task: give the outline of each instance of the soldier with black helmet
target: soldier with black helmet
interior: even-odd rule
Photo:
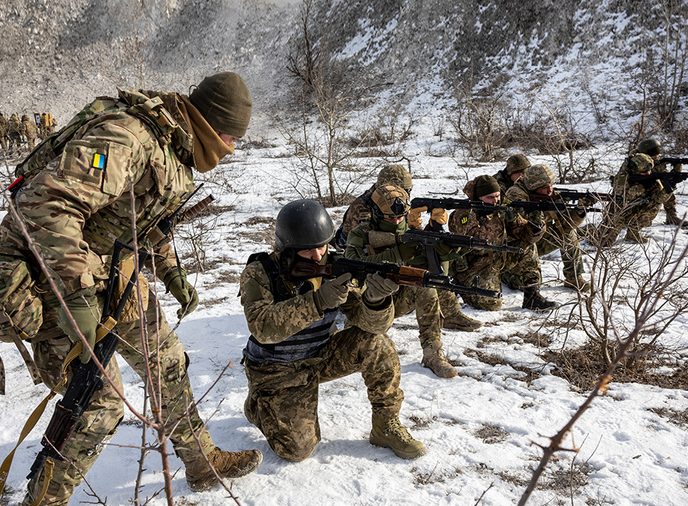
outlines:
[[[17,168],[20,184],[12,196],[13,204],[58,286],[64,305],[59,304],[44,276],[34,273],[35,262],[19,224],[9,213],[0,224],[0,304],[5,315],[24,311],[14,280],[16,272],[24,272],[33,281],[20,286],[37,287],[27,291],[38,317],[30,320],[31,327],[13,329],[30,341],[41,377],[48,387],[63,391],[62,364],[75,343],[89,343],[80,354],[81,362],[89,362],[102,316],[114,239],[131,235],[133,219],[140,241],[145,242],[145,232],[173,213],[194,189],[194,171],[206,172],[214,168],[222,157],[233,152],[235,139],[245,135],[253,106],[248,88],[240,76],[229,71],[206,77],[189,96],[172,92],[121,90],[118,97],[101,97],[78,114],[57,135],[41,145]],[[178,335],[171,329],[143,275],[139,275],[139,285],[113,330],[123,342],[116,352],[161,395],[161,421],[178,457],[185,463],[187,484],[194,490],[204,490],[218,483],[218,478],[236,478],[255,470],[263,458],[258,450],[230,452],[217,448],[196,408],[187,370],[188,360]],[[65,460],[53,462],[52,474],[44,469],[29,481],[25,504],[65,505],[123,418],[124,406],[117,392],[123,389],[117,360],[110,360],[105,369],[111,381],[96,391],[61,452]],[[199,299],[168,242],[155,250],[155,273],[181,305],[180,318],[196,308]],[[133,265],[133,255],[125,255],[118,268],[122,271]],[[145,319],[139,318],[139,306],[145,313]],[[115,303],[123,290],[116,289]],[[9,324],[0,328],[10,333]],[[143,346],[142,335],[149,341]]]
[[[313,278],[305,280],[293,274],[299,263],[324,265],[333,259],[327,247],[336,232],[326,209],[317,201],[305,199],[291,202],[280,210],[276,222],[274,251],[251,255],[240,279],[241,301],[251,335],[244,351],[244,363],[249,390],[244,409],[247,419],[259,428],[276,454],[286,460],[297,462],[311,456],[321,438],[317,412],[319,384],[358,372],[363,375],[372,409],[371,444],[389,448],[400,457],[408,459],[419,457],[426,452],[423,443],[414,439],[398,419],[404,394],[400,388],[400,364],[394,345],[385,333],[392,323],[394,312],[392,296],[399,288],[395,283],[376,274],[368,275],[363,287],[354,286],[348,273],[333,279]],[[341,312],[347,318],[344,330],[338,331],[335,322]]]

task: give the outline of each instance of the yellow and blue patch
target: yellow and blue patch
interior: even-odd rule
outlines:
[[[105,168],[107,159],[107,155],[99,153],[95,153],[93,156],[92,165],[92,167],[97,169],[102,170]]]
[[[461,220],[461,224],[465,224],[467,223],[469,219],[468,216],[463,216]]]

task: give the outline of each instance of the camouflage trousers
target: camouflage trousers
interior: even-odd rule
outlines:
[[[542,238],[537,244],[537,250],[540,255],[544,255],[559,249],[561,253],[563,268],[563,272],[565,280],[575,282],[584,272],[581,249],[580,248],[580,240],[577,231],[573,229],[564,234],[555,229],[547,227],[547,231]]]
[[[662,205],[658,202],[650,203],[636,203],[632,202],[624,207],[620,203],[610,202],[605,210],[603,218],[596,231],[594,232],[601,247],[608,247],[612,245],[623,228],[628,227],[627,234],[630,236],[640,236],[640,229],[650,226],[660,210]]]
[[[470,269],[461,272],[457,272],[454,277],[456,282],[469,287],[501,291],[501,270],[496,262],[495,264],[487,265],[482,269],[478,270]],[[463,300],[468,304],[474,308],[492,311],[501,309],[502,305],[501,299],[486,297],[475,295],[462,295]]]
[[[393,301],[395,308],[395,319],[415,311],[419,330],[419,338],[422,348],[431,348],[441,349],[442,345],[441,338],[441,332],[444,316],[441,309],[439,292],[444,291],[431,288],[427,288],[411,286],[401,286],[393,296]],[[452,303],[445,300],[445,304],[452,305]],[[454,303],[458,304],[454,295]],[[451,296],[455,294],[449,292]]]
[[[318,416],[318,396],[319,384],[358,372],[362,374],[373,413],[385,416],[398,416],[403,399],[403,392],[400,388],[400,364],[393,342],[385,335],[368,333],[354,327],[350,327],[334,335],[316,358],[302,360],[289,364],[268,363],[259,364],[246,360],[244,365],[248,383],[249,391],[244,407],[246,418],[261,430],[274,452],[283,459],[294,462],[304,460],[313,452],[321,438]]]
[[[508,253],[506,256],[506,263],[504,269],[501,274],[501,280],[508,286],[513,289],[520,290],[531,287],[539,287],[541,284],[541,266],[537,246],[535,244],[525,247],[522,253]]]
[[[152,371],[146,383],[155,391],[161,393],[161,415],[176,452],[187,467],[207,461],[203,455],[214,447],[213,441],[199,416],[194,404],[192,391],[186,371],[187,359],[178,336],[170,329],[151,291],[146,318],[147,346],[149,350],[148,365]],[[102,389],[98,390],[77,424],[76,430],[63,451],[64,461],[55,463],[53,475],[41,505],[66,505],[74,490],[95,461],[104,444],[114,433],[124,414],[123,403],[115,391],[115,387],[122,391],[122,379],[117,361],[113,358],[105,369],[114,386],[106,381]],[[71,342],[57,326],[57,316],[55,310],[46,310],[44,305],[44,323],[32,344],[35,360],[43,380],[51,389],[60,383],[60,371],[63,360],[71,348]],[[117,351],[140,377],[146,378],[146,361],[142,352],[140,324],[136,322],[117,324],[115,330],[123,342],[119,343]],[[32,504],[36,493],[40,490],[44,474],[29,481],[27,494],[23,504]],[[160,317],[156,321],[156,311]],[[64,391],[63,385],[59,390]]]

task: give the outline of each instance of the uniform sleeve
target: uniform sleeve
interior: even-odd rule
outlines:
[[[61,279],[66,293],[94,286],[93,268],[89,266],[89,257],[94,257],[83,237],[84,225],[91,215],[115,201],[128,189],[130,182],[136,178],[135,171],[144,169],[146,165],[144,150],[139,140],[127,129],[114,123],[103,123],[94,127],[84,137],[70,141],[59,159],[52,162],[19,191],[16,198],[17,209],[25,221],[31,237],[38,247],[48,267]]]
[[[365,204],[362,199],[358,198],[352,203],[345,214],[342,225],[342,230],[345,238],[355,228],[362,223],[371,220],[371,211]]]
[[[362,224],[350,232],[347,238],[347,246],[344,254],[347,259],[364,260],[374,262],[389,262],[399,264],[403,263],[399,251],[397,247],[390,247],[379,253],[370,255],[367,254],[367,246],[368,244],[367,235],[369,228],[367,224]]]
[[[267,274],[259,262],[252,262],[243,271],[240,280],[241,301],[249,330],[254,337],[262,344],[278,343],[306,328],[322,317],[313,299],[313,291],[298,295],[284,301],[276,302],[270,290],[270,284]]]
[[[348,326],[354,326],[364,331],[376,334],[385,333],[393,323],[394,317],[394,306],[390,299],[384,306],[376,308],[368,307],[365,303],[362,296],[362,290],[358,289],[351,289],[347,302],[339,308],[346,317]]]

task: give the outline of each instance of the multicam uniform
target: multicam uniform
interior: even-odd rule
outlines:
[[[644,241],[639,230],[650,225],[663,205],[673,195],[665,190],[660,180],[649,186],[639,183],[629,183],[629,176],[643,170],[649,172],[654,166],[652,158],[644,154],[635,154],[625,160],[614,179],[612,192],[613,200],[608,203],[598,230],[601,246],[607,247],[614,243],[619,233],[624,227],[628,228],[626,238],[638,242]]]
[[[162,101],[157,105],[144,94],[121,92],[119,101],[108,100],[109,110],[79,129],[60,154],[41,149],[23,166],[27,180],[15,195],[14,202],[47,266],[56,277],[63,295],[81,291],[96,293],[101,307],[114,240],[130,235],[132,211],[139,231],[143,231],[176,209],[194,187],[192,171],[189,166],[191,141],[177,94],[160,95]],[[162,377],[160,388],[163,418],[177,454],[187,465],[187,477],[195,470],[209,467],[202,453],[215,446],[196,410],[187,372],[188,361],[178,337],[169,327],[152,292],[147,291],[144,278],[140,276],[144,298],[150,299],[146,312],[148,348],[158,351],[150,356],[147,365],[142,347],[137,310],[128,322],[125,316],[114,329],[125,344],[118,347],[119,353],[138,374],[144,377],[148,366],[151,370],[150,382]],[[73,490],[94,462],[106,438],[112,435],[123,416],[123,403],[108,382],[93,395],[64,451],[65,461],[57,462],[45,498],[45,504],[67,504]],[[60,366],[72,345],[58,325],[55,296],[43,295],[43,324],[31,343],[42,378],[50,388],[58,387]],[[16,221],[8,214],[0,227],[0,267],[4,272],[20,259],[32,258]],[[175,256],[168,246],[161,249],[155,259],[156,274],[162,279],[167,271],[176,268]],[[121,388],[121,377],[117,360],[110,360],[106,370],[115,386]],[[41,476],[30,481],[26,504],[31,503],[41,481]],[[38,294],[52,294],[44,277],[37,276]],[[171,124],[161,120],[163,106],[174,119]],[[133,188],[133,210],[130,192],[131,184]],[[149,117],[142,113],[151,109]]]
[[[27,142],[27,146],[30,151],[34,148],[36,140],[38,137],[38,130],[34,121],[30,119],[25,115],[22,119],[22,128],[23,134]]]
[[[452,233],[484,239],[493,244],[499,245],[506,244],[522,248],[523,253],[511,253],[482,250],[469,250],[464,257],[462,262],[454,262],[453,274],[456,282],[468,286],[492,290],[501,291],[502,273],[511,273],[511,280],[515,288],[540,285],[540,265],[535,242],[540,235],[533,233],[525,218],[515,215],[511,221],[507,221],[504,212],[484,214],[469,209],[453,211],[449,220],[449,229]],[[463,299],[473,307],[488,310],[499,310],[502,304],[501,299],[470,295],[462,295]],[[471,180],[463,190],[470,200],[476,200],[474,193],[475,180]]]
[[[9,126],[7,118],[0,112],[0,147],[5,152],[8,148],[8,132]]]
[[[537,242],[537,252],[541,255],[560,249],[563,262],[564,279],[574,285],[579,283],[579,277],[584,271],[577,228],[584,220],[585,214],[582,209],[581,212],[566,212],[560,213],[552,211],[542,212],[536,210],[537,218],[543,222],[543,235]],[[531,200],[530,193],[522,177],[506,192],[505,202],[524,201]],[[555,192],[550,199],[559,200]]]
[[[357,372],[362,374],[373,410],[373,417],[394,418],[398,416],[403,398],[400,382],[400,364],[395,347],[385,333],[393,322],[394,308],[388,299],[380,308],[367,307],[358,289],[350,289],[347,302],[337,309],[321,311],[314,299],[314,290],[320,286],[321,278],[300,282],[289,281],[280,271],[280,253],[251,258],[241,277],[241,299],[251,336],[244,352],[249,391],[245,406],[245,413],[249,421],[259,428],[276,454],[289,461],[301,461],[311,454],[320,440],[317,406],[319,384]],[[336,331],[335,319],[340,310],[347,317],[346,329]]]

